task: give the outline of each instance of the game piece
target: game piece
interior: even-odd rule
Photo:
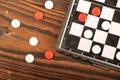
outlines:
[[[104,21],[101,26],[103,30],[107,30],[106,31],[110,29],[111,27],[111,23],[108,21]]]
[[[38,44],[38,39],[35,37],[31,37],[29,40],[29,44],[32,46],[37,46]]]
[[[93,34],[91,30],[86,30],[84,33],[84,37],[89,39],[92,38]]]
[[[101,51],[101,47],[98,45],[94,45],[92,48],[92,52],[95,54],[99,54]]]
[[[35,62],[34,61],[34,56],[31,54],[27,54],[25,58],[26,62],[31,63]]]
[[[120,0],[72,0],[72,2],[68,12],[67,16],[63,25],[63,28],[58,42],[57,49],[60,52],[62,52],[70,54],[83,58],[87,59],[94,64],[100,66],[98,67],[107,68],[105,69],[111,68],[116,70],[120,70],[120,9]]]
[[[20,22],[18,19],[13,19],[11,22],[12,27],[15,28],[19,28],[21,23]]]
[[[92,15],[97,16],[99,16],[101,12],[100,8],[96,7],[95,6],[92,10]]]
[[[45,5],[45,8],[48,9],[52,9],[54,6],[54,4],[52,0],[47,0],[44,5]]]
[[[49,60],[53,59],[54,55],[53,51],[49,50],[48,49],[45,53],[45,58]]]
[[[85,22],[87,18],[87,15],[83,13],[81,13],[80,15],[79,13],[78,20],[81,22]]]
[[[45,15],[41,12],[36,12],[34,16],[36,20],[43,20],[44,16]]]

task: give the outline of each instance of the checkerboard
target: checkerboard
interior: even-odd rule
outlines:
[[[117,8],[120,8],[120,0],[91,0],[89,1],[94,1],[106,4]]]
[[[118,65],[120,65],[120,11],[117,9],[115,9],[112,7],[105,5],[104,4],[108,4],[115,7],[120,7],[120,0],[79,0],[77,6],[76,3],[73,9],[72,7],[72,12],[67,15],[71,15],[66,22],[66,25],[62,34],[62,38],[60,39],[60,43],[59,48],[66,51],[77,54],[81,54],[93,58],[98,59],[96,60],[106,61],[111,64]],[[103,4],[101,4],[95,2],[105,3]],[[68,25],[67,23],[68,21]]]

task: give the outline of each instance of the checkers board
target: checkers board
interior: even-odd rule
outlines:
[[[75,56],[87,59],[88,60],[94,64],[98,65],[99,67],[103,67],[107,69],[110,68],[117,69],[115,70],[120,70],[120,0],[72,0],[70,7],[65,20],[64,23],[60,36],[58,41],[57,50]]]

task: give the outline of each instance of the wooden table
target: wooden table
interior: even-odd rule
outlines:
[[[120,80],[120,72],[114,71],[112,70],[108,71],[97,68],[92,66],[86,62],[83,61],[79,59],[74,58],[70,56],[67,56],[61,53],[56,52],[55,48],[57,43],[57,41],[64,18],[68,8],[68,6],[71,0],[53,0],[55,5],[53,10],[46,10],[44,7],[44,2],[47,0],[0,0],[0,80],[42,80],[46,79],[55,80],[75,80],[73,79],[80,80]],[[53,60],[49,60],[45,59],[44,55],[45,51],[50,49],[54,51],[55,56]],[[37,11],[43,12],[45,16],[43,21],[39,21],[35,20],[34,16],[35,12],[39,12]],[[18,19],[22,22],[20,28],[14,29],[16,28],[12,28],[11,23],[12,19]],[[29,45],[29,38],[34,36],[37,37],[39,41],[38,45],[34,47]],[[31,64],[30,64],[25,61],[25,56],[28,54],[33,54],[35,57],[35,61]]]

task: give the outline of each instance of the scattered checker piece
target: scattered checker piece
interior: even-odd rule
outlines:
[[[44,57],[48,60],[52,60],[54,57],[54,52],[51,50],[46,50],[44,54]],[[11,22],[11,26],[16,29],[19,28],[20,28],[22,23],[19,21],[21,20],[15,19],[14,18]],[[29,43],[31,47],[32,45],[34,47],[38,45],[39,43],[39,41],[37,37],[32,37],[29,39]],[[44,6],[45,8],[49,10],[53,9],[54,5],[53,1],[51,0],[46,0]],[[28,63],[33,63],[35,59],[35,56],[32,54],[27,54],[25,57],[25,61]],[[38,13],[37,11],[34,15],[35,20],[40,21],[44,19],[44,14],[43,13],[38,11]]]
[[[119,70],[120,72],[120,9],[120,0],[72,0],[67,16],[64,23],[63,28],[61,31],[61,34],[58,41],[57,49],[58,51],[73,55],[74,56],[80,57],[83,59],[88,60],[93,63],[93,65],[98,67],[103,68],[108,70],[109,68],[112,69]]]

